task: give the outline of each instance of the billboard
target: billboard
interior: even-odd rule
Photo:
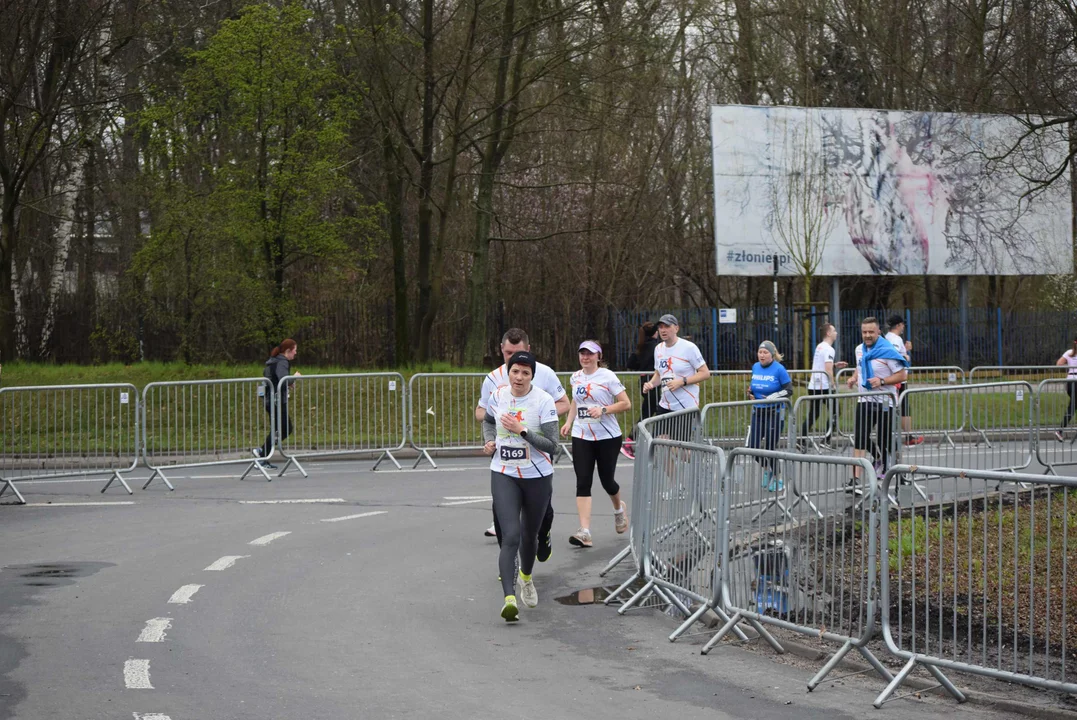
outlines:
[[[713,106],[711,121],[712,130],[717,273],[721,275],[771,275],[775,255],[779,260],[779,275],[800,275],[807,263],[815,275],[1040,275],[1073,273],[1072,204],[1069,169],[1052,183],[1044,183],[1062,167],[1069,152],[1069,127],[1064,123],[1030,133],[1026,123],[1008,116],[789,107]]]

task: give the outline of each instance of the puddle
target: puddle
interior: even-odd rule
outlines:
[[[55,587],[73,584],[77,579],[92,575],[104,568],[111,567],[111,563],[89,562],[70,562],[66,563],[31,564],[25,565],[12,565],[1,568],[0,581],[18,578],[25,581],[20,584],[26,587]]]
[[[612,590],[604,587],[584,589],[572,594],[555,598],[555,602],[564,605],[572,606],[589,605],[602,602],[611,595]]]

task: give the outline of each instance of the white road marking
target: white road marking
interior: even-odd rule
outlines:
[[[169,604],[186,604],[190,602],[193,595],[204,586],[196,584],[190,584],[181,587],[172,595],[168,601]]]
[[[27,503],[22,507],[73,507],[96,506],[129,506],[137,504],[133,501],[107,501],[105,502],[61,502]]]
[[[493,497],[487,497],[478,499],[466,500],[451,502],[443,502],[438,505],[442,507],[451,506],[456,506],[470,504],[491,502]]]
[[[133,712],[134,720],[172,720],[169,716],[159,713],[143,713]]]
[[[321,522],[336,522],[374,516],[383,514],[387,514],[387,511],[374,511],[363,513],[340,517],[322,519]]]
[[[154,689],[150,682],[149,669],[149,659],[130,659],[125,662],[124,669],[124,678],[125,684],[128,689]]]
[[[256,546],[266,546],[276,539],[283,537],[292,533],[289,531],[279,531],[258,538],[249,542],[249,545]]]
[[[237,560],[250,557],[251,556],[224,556],[205,568],[205,571],[222,571],[233,566]]]
[[[172,618],[154,618],[147,621],[145,626],[136,642],[163,642],[165,637],[165,633],[171,626]]]
[[[242,504],[306,504],[329,503],[342,503],[346,501],[341,498],[323,498],[319,499],[301,499],[277,500],[239,501]]]
[[[446,496],[442,499],[451,501],[462,500],[491,500],[493,496]]]

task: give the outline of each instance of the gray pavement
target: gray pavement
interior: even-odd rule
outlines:
[[[627,539],[614,533],[611,512],[601,493],[595,498],[594,549],[572,550],[566,540],[575,527],[574,478],[566,465],[555,476],[554,556],[535,571],[541,604],[512,626],[501,621],[496,542],[481,536],[490,521],[489,501],[467,501],[489,495],[488,471],[478,460],[442,460],[440,471],[369,471],[370,463],[310,462],[308,480],[295,473],[269,483],[255,475],[238,482],[241,467],[176,472],[174,493],[158,483],[131,496],[115,488],[101,496],[101,481],[20,483],[32,507],[0,504],[0,718],[254,718],[650,718],[776,718],[943,717],[996,718],[1004,715],[932,695],[892,702],[877,712],[869,705],[881,687],[870,675],[827,683],[811,695],[804,689],[811,670],[752,650],[724,644],[704,658],[697,652],[705,636],[667,642],[674,621],[652,609],[621,616],[603,605],[564,606],[553,599],[603,583],[596,574]],[[169,603],[174,594],[191,584],[199,586],[187,603]],[[305,504],[248,504],[289,499],[340,500]],[[631,469],[618,469],[630,503]],[[618,568],[609,580],[626,577],[627,568]],[[250,541],[287,532],[256,546]]]

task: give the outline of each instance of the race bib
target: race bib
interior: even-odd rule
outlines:
[[[602,420],[593,418],[589,414],[589,407],[577,407],[577,422],[586,423],[594,423],[599,422]]]
[[[530,446],[526,444],[514,444],[504,443],[498,446],[498,456],[501,463],[507,467],[519,467],[530,465],[531,461],[530,456]]]

